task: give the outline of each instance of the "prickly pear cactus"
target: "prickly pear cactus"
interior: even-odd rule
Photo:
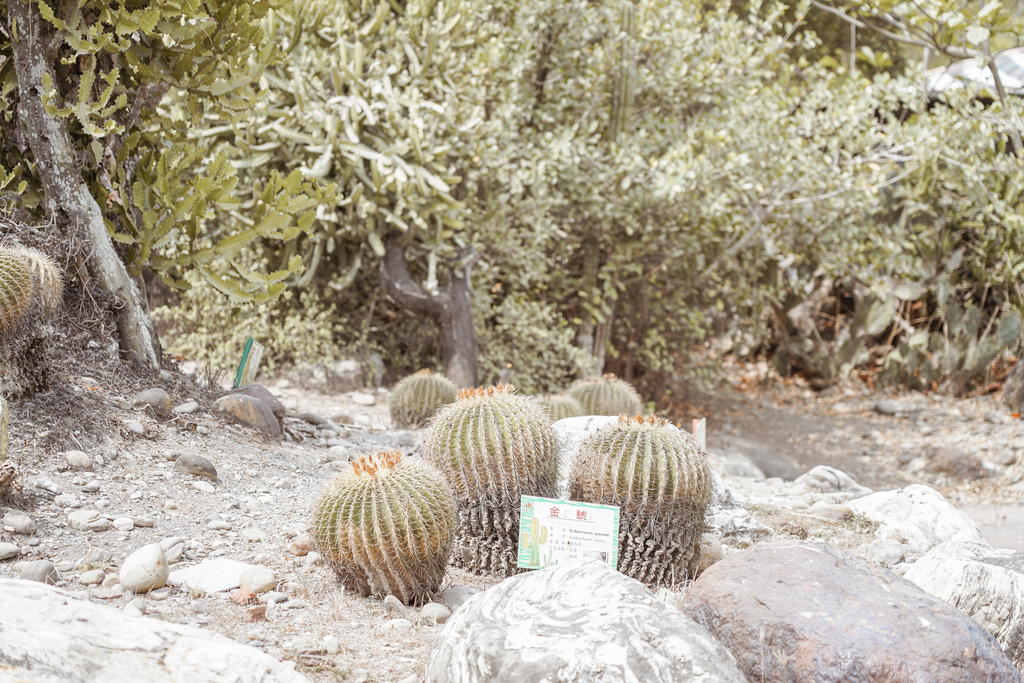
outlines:
[[[457,391],[453,383],[443,376],[425,369],[403,379],[393,389],[389,402],[389,409],[394,426],[402,428],[417,428],[423,426],[442,406],[452,403],[456,400]]]
[[[63,291],[63,282],[57,267],[49,257],[35,250],[18,247],[0,246],[0,392],[13,396],[33,393],[46,387],[47,379],[46,351],[52,330],[47,321],[59,304]]]
[[[600,378],[581,380],[576,382],[570,389],[568,394],[582,403],[586,415],[634,415],[641,414],[644,409],[643,403],[638,393],[630,384],[609,373]]]
[[[661,418],[637,416],[633,418],[621,416],[618,423],[594,433],[581,444],[570,474],[569,493],[572,500],[620,506],[619,571],[650,585],[679,584],[694,576],[701,537],[705,530],[705,516],[712,489],[712,480],[706,452],[691,436]]]
[[[456,506],[448,486],[434,469],[418,458],[404,458],[400,452],[378,452],[353,460],[351,469],[329,483],[316,504],[313,516],[314,538],[318,550],[333,567],[345,586],[366,596],[386,597],[390,593],[406,603],[427,601],[438,589],[446,570],[456,526]]]
[[[575,398],[566,394],[559,394],[557,395],[549,395],[539,398],[538,401],[543,408],[547,411],[553,422],[563,419],[583,416],[587,414],[582,403]]]
[[[461,390],[456,402],[441,409],[434,418],[423,443],[424,457],[437,466],[454,491],[459,513],[459,523],[452,563],[476,572],[494,572],[507,575],[516,572],[521,495],[554,497],[557,490],[558,465],[550,419],[534,400],[519,394],[509,384],[493,387]]]

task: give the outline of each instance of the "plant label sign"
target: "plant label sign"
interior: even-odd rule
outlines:
[[[518,568],[541,568],[567,561],[581,559],[588,553],[596,553],[614,569],[617,565],[620,508],[612,506],[527,496],[521,496],[520,536],[518,559]]]
[[[260,361],[263,353],[264,347],[257,342],[250,336],[245,345],[243,354],[238,368],[233,386],[236,388],[249,385],[253,383],[257,374]]]

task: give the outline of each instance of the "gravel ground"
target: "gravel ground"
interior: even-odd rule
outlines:
[[[268,607],[266,621],[248,622],[246,609],[231,602],[227,594],[171,589],[132,603],[150,617],[207,628],[291,661],[313,681],[415,681],[421,676],[438,626],[414,608],[390,614],[382,602],[347,593],[314,555],[295,554],[308,536],[309,513],[319,491],[342,464],[330,462],[343,450],[365,452],[384,445],[412,452],[421,433],[390,431],[386,390],[372,392],[373,406],[364,395],[323,395],[284,381],[270,386],[294,416],[309,410],[335,423],[321,430],[298,420],[288,420],[301,442],[271,440],[250,429],[228,424],[210,412],[209,400],[176,386],[174,405],[199,401],[199,411],[161,422],[129,406],[128,397],[83,381],[81,388],[108,407],[106,438],[82,444],[93,465],[88,471],[70,466],[65,452],[44,451],[30,429],[21,428],[11,451],[25,469],[25,492],[8,506],[28,513],[38,528],[30,535],[0,531],[0,543],[16,544],[21,553],[0,563],[0,576],[16,576],[19,561],[46,559],[56,564],[62,589],[121,609],[129,605],[117,586],[85,586],[78,580],[90,567],[85,558],[106,557],[96,549],[108,551],[107,574],[111,576],[130,553],[144,545],[175,537],[185,538],[186,555],[171,570],[219,557],[266,566],[275,572],[284,603]],[[919,395],[882,396],[853,382],[821,395],[794,382],[760,385],[757,365],[730,368],[731,381],[712,398],[695,394],[691,399],[696,414],[709,416],[709,446],[713,449],[747,449],[765,460],[766,469],[827,464],[842,469],[863,485],[880,490],[917,482],[931,484],[975,518],[988,540],[1002,547],[1024,548],[1024,429],[992,396],[964,399]],[[868,541],[871,530],[856,522],[836,522],[768,507],[751,510],[757,518],[777,529],[777,538],[824,537],[853,550]],[[67,516],[76,510],[96,510],[110,520],[133,518],[134,529],[72,530]],[[217,468],[217,481],[175,471],[174,453],[201,454]],[[483,589],[497,581],[451,569],[443,585]],[[352,446],[330,449],[331,440]]]

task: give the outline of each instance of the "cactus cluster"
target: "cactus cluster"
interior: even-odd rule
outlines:
[[[509,384],[466,390],[459,391],[457,401],[441,409],[434,418],[423,444],[424,456],[439,469],[454,491],[460,517],[452,563],[474,571],[510,574],[516,572],[521,495],[554,497],[557,490],[558,464],[550,418],[534,400],[519,394]]]
[[[422,426],[443,406],[452,403],[456,400],[457,392],[453,383],[443,376],[432,373],[428,368],[404,378],[394,387],[389,402],[390,415],[395,426],[402,428],[417,428]]]
[[[580,380],[573,384],[568,393],[582,404],[587,415],[635,415],[643,412],[643,403],[640,396],[630,384],[610,374],[606,374],[600,378]]]
[[[45,321],[57,308],[63,293],[63,280],[56,266],[49,257],[35,250],[20,247],[0,246],[0,392],[13,396],[31,393],[46,387],[47,376],[46,351],[51,330]]]
[[[596,432],[581,443],[570,474],[569,491],[571,500],[620,506],[619,572],[651,585],[681,583],[694,575],[701,537],[705,530],[705,513],[711,497],[712,478],[705,451],[691,436],[661,418],[637,416],[632,418],[622,416],[616,424]]]
[[[541,406],[547,411],[553,422],[563,419],[583,416],[587,414],[581,402],[572,396],[565,394],[550,394],[537,399]]]
[[[447,485],[435,470],[418,458],[404,458],[399,452],[378,452],[352,460],[352,468],[328,484],[315,506],[313,516],[314,537],[318,550],[332,566],[345,586],[366,596],[384,597],[390,594],[407,603],[425,601],[438,590],[446,570],[456,526],[455,502]]]

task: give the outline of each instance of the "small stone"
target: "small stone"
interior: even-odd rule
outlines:
[[[89,493],[94,493],[99,491],[101,487],[99,481],[93,480],[86,484],[81,488],[82,492]]]
[[[360,392],[352,392],[349,396],[352,402],[358,405],[367,407],[375,405],[376,401],[373,395]]]
[[[59,494],[54,499],[53,503],[59,507],[68,508],[77,508],[81,507],[80,501],[74,496],[70,494]]]
[[[292,542],[287,549],[290,554],[297,556],[303,556],[314,550],[314,542],[310,539],[299,539]]]
[[[37,529],[35,522],[24,512],[17,511],[10,511],[4,515],[2,524],[5,531],[11,532],[22,535],[33,535]]]
[[[168,419],[172,413],[172,402],[170,397],[165,390],[158,388],[153,388],[140,392],[133,396],[130,402],[132,406],[140,408],[162,419]]]
[[[409,631],[413,626],[412,622],[404,618],[397,618],[387,621],[383,626],[383,630],[391,632],[402,632]]]
[[[68,522],[73,529],[81,531],[94,530],[98,529],[101,520],[105,523],[106,521],[97,510],[76,510],[68,514]]]
[[[155,525],[155,521],[152,518],[144,516],[132,516],[128,518],[133,522],[134,527],[141,528],[151,528]]]
[[[101,569],[94,569],[82,573],[78,578],[79,583],[88,586],[102,584],[107,574]]]
[[[138,435],[142,435],[146,432],[140,421],[134,420],[128,420],[124,422],[125,428],[129,433]]]
[[[389,595],[384,598],[383,602],[385,609],[390,617],[395,618],[405,617],[407,611],[405,605],[398,598],[393,595]]]
[[[245,506],[247,510],[254,511],[262,509],[263,503],[259,500],[255,498],[250,498],[245,501]]]
[[[199,476],[206,477],[215,481],[218,479],[217,471],[214,465],[206,458],[200,455],[192,453],[182,455],[175,460],[174,468],[177,472]]]
[[[165,587],[151,591],[148,595],[149,598],[156,601],[162,601],[167,599],[171,594],[171,589],[169,586],[165,586]]]
[[[286,602],[280,605],[280,609],[285,610],[300,609],[304,609],[307,607],[307,603],[300,599],[291,599]]]
[[[1008,424],[1012,422],[1012,418],[1008,415],[1002,412],[993,411],[985,414],[985,421],[995,424]]]
[[[280,424],[267,404],[256,398],[242,394],[230,394],[219,399],[213,404],[213,411],[226,416],[235,421],[265,432],[273,436],[280,436],[281,432]]]
[[[277,584],[277,579],[273,570],[264,566],[252,566],[242,571],[239,578],[239,585],[250,589],[255,593],[265,593],[274,589]]]
[[[315,551],[312,551],[305,556],[304,567],[323,566],[325,563],[324,557],[319,553]]]
[[[264,402],[278,421],[286,415],[286,408],[276,396],[272,392],[262,385],[258,384],[253,384],[229,390],[229,393],[244,394]]]
[[[47,492],[55,494],[61,494],[63,491],[62,487],[51,480],[43,478],[40,478],[33,480],[32,485],[33,486]]]
[[[165,554],[159,544],[148,544],[128,556],[122,565],[119,575],[120,582],[125,590],[135,593],[143,593],[166,585],[169,573],[169,569]]]
[[[211,494],[215,492],[215,489],[213,485],[207,481],[201,480],[191,482],[192,487],[202,492]]]
[[[18,545],[10,543],[0,543],[0,561],[9,559],[18,555],[21,552]]]
[[[200,405],[194,401],[189,401],[173,408],[173,413],[182,415],[195,413],[200,410]]]
[[[163,508],[167,510],[177,510],[178,506],[177,502],[171,499],[164,501]]]
[[[341,645],[339,640],[336,636],[328,635],[323,638],[322,643],[324,648],[329,655],[337,655],[341,650]]]
[[[298,418],[312,425],[325,425],[331,422],[319,414],[309,411],[302,411],[297,416]]]
[[[56,585],[59,577],[56,569],[52,562],[45,560],[38,560],[23,563],[20,573],[20,579],[35,581],[51,585]]]
[[[68,451],[64,454],[65,460],[70,467],[81,470],[91,470],[93,466],[93,460],[89,455],[81,451],[73,450],[72,451]]]
[[[276,591],[271,591],[266,593],[261,597],[261,601],[268,604],[276,604],[285,602],[288,600],[288,596],[284,593]]]
[[[206,615],[211,613],[214,611],[212,606],[200,600],[196,600],[190,603],[190,609],[193,613]]]
[[[101,585],[105,588],[111,588],[120,585],[120,577],[116,574],[107,574],[104,578]]]
[[[1016,451],[1008,449],[1002,451],[995,456],[995,462],[1000,465],[1007,466],[1014,465],[1018,460],[1018,455]]]
[[[250,542],[256,542],[265,540],[267,535],[263,530],[256,528],[248,528],[243,530],[239,533],[243,539]]]
[[[111,524],[114,528],[120,531],[129,531],[134,528],[135,524],[131,518],[123,517],[115,519]]]
[[[421,615],[424,619],[432,621],[437,624],[444,624],[451,615],[451,611],[445,606],[441,604],[432,602],[425,605],[421,610]]]
[[[164,553],[168,564],[174,564],[180,561],[185,551],[185,540],[180,537],[171,537],[160,542],[160,546]]]
[[[231,601],[240,606],[260,602],[255,592],[248,587],[243,586],[233,592],[230,597]]]
[[[144,612],[136,607],[136,605],[128,604],[123,607],[123,612],[130,616],[140,617],[144,616]]]
[[[482,591],[469,586],[456,586],[452,586],[443,590],[441,596],[446,603],[453,608],[458,608],[474,595]]]
[[[213,520],[207,523],[207,528],[214,530],[220,530],[227,531],[232,529],[232,525],[230,522],[223,520]]]
[[[256,605],[248,607],[245,611],[247,622],[255,622],[266,621],[266,605]]]
[[[877,402],[874,406],[875,411],[884,415],[896,415],[900,413],[907,412],[907,406],[900,402],[893,400],[886,399]]]

